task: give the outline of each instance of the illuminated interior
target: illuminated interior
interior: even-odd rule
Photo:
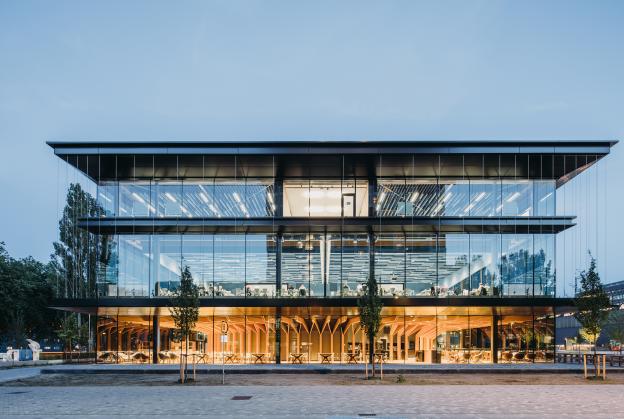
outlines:
[[[362,217],[368,215],[368,187],[366,181],[343,181],[304,180],[300,181],[284,181],[284,217]]]

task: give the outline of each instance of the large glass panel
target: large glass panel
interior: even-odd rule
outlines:
[[[540,216],[555,216],[556,200],[555,202],[556,194],[556,186],[554,180],[548,180],[546,181],[538,180],[534,182],[534,193],[535,211],[535,215]]]
[[[498,285],[500,279],[499,266],[499,258],[501,246],[500,238],[500,234],[470,234],[470,295],[485,296],[499,295],[499,290],[494,288]]]
[[[327,248],[324,234],[310,234],[308,238],[309,249],[310,286],[310,296],[315,297],[324,297],[324,290],[326,262],[326,256]]]
[[[469,295],[469,280],[470,276],[469,269],[469,234],[447,234],[445,235],[440,235],[438,246],[439,251],[438,258],[438,292],[440,296]]]
[[[245,296],[245,235],[224,235],[218,234],[214,236],[214,276],[215,287],[214,294],[218,297],[225,297],[234,296],[241,297]]]
[[[554,360],[555,337],[554,333],[555,329],[555,319],[552,313],[544,314],[537,314],[536,312],[534,323],[534,336],[535,362],[553,362]]]
[[[150,296],[150,288],[149,284],[150,274],[150,236],[146,235],[124,235],[119,238],[119,280],[118,296],[123,297]]]
[[[140,217],[155,216],[156,210],[151,202],[150,187],[150,182],[137,181],[135,182],[119,182],[119,211],[118,215],[121,217]]]
[[[327,234],[327,245],[329,250],[326,255],[328,259],[327,264],[328,277],[327,282],[327,296],[330,297],[340,296],[342,287],[341,288],[342,278],[341,270],[342,264],[342,238],[340,234],[336,233]]]
[[[244,217],[249,218],[251,215],[245,202],[245,186],[244,181],[232,179],[216,179],[214,187],[214,205],[217,209],[217,217]]]
[[[282,248],[282,262],[281,271],[282,277],[281,284],[282,288],[281,293],[281,297],[305,297],[309,295],[310,277],[310,244],[308,234],[284,234]]]
[[[524,234],[502,234],[502,240],[500,266],[500,271],[502,278],[502,294],[508,296],[528,296],[532,295],[533,283],[533,279],[531,263],[531,257],[533,250],[532,235]]]
[[[102,217],[109,217],[117,215],[118,205],[118,194],[119,190],[117,182],[103,182],[98,185],[98,194],[97,198],[98,204],[102,209]]]
[[[501,182],[494,180],[472,180],[470,183],[470,204],[464,210],[465,215],[476,216],[484,216],[489,217],[501,215]]]
[[[274,235],[270,234],[248,234],[246,237],[246,255],[245,259],[246,281],[246,293],[247,297],[276,297],[276,240]]]
[[[117,296],[118,273],[119,267],[118,236],[114,235],[102,235],[102,245],[98,249],[98,253],[96,283],[97,297]],[[59,297],[67,297],[65,294]]]
[[[290,180],[284,182],[284,217],[341,217],[366,216],[368,212],[368,205],[367,184],[363,181],[346,180],[341,182],[340,180]]]
[[[408,296],[434,296],[435,292],[437,268],[436,261],[436,236],[432,235],[422,235],[408,234],[406,237],[406,284]]]
[[[406,195],[407,199],[406,206],[406,215],[423,216],[432,216],[437,215],[437,211],[439,195],[439,187],[436,179],[419,179],[409,180],[408,178],[406,186]]]
[[[555,234],[537,234],[533,236],[534,240],[533,266],[534,274],[534,287],[533,291],[534,295],[555,296]]]
[[[468,215],[470,198],[470,183],[466,180],[441,180],[439,183],[440,192],[438,198],[438,204],[433,215],[448,216],[464,216]]]
[[[533,185],[531,181],[525,180],[503,180],[502,185],[502,216],[532,216],[533,200]]]
[[[408,201],[406,179],[378,179],[376,210],[377,215],[383,217],[403,217],[407,215],[411,215],[413,211],[413,204]]]
[[[499,362],[508,363],[520,363],[531,362],[535,359],[534,346],[533,320],[532,316],[519,315],[517,316],[503,316],[501,320],[501,324],[499,328],[500,349],[500,355]]]
[[[180,283],[181,253],[182,235],[155,235],[151,238],[154,268],[152,272],[156,289],[157,296],[171,296]]]
[[[469,363],[472,355],[471,350],[471,334],[469,320],[469,316],[462,315],[454,316],[439,315],[437,319],[437,351],[440,357],[442,363],[449,363],[453,364],[462,363]]]
[[[215,208],[213,200],[213,185],[211,181],[210,182],[190,180],[185,180],[183,184],[183,206],[188,212],[190,216],[197,217],[214,217],[216,212],[210,208]]]
[[[405,289],[405,238],[403,234],[399,233],[381,233],[376,236],[375,245],[375,275],[379,284],[380,294],[383,296],[395,296],[404,295]]]
[[[367,282],[369,274],[369,261],[368,236],[365,234],[344,234],[342,242],[342,296],[356,296],[361,294]]]
[[[154,184],[156,199],[158,203],[158,217],[183,216],[192,217],[191,212],[186,207],[183,201],[182,188],[182,182],[170,182],[162,181]]]
[[[182,265],[189,268],[194,282],[199,287],[199,293],[201,297],[210,297],[214,295],[213,284],[213,235],[203,235],[187,234],[182,236]]]
[[[245,207],[251,217],[272,217],[275,213],[275,209],[274,187],[272,179],[246,179]]]

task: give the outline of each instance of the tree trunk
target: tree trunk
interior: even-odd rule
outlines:
[[[594,335],[594,340],[593,338],[594,343],[594,347],[593,349],[594,355],[593,364],[594,362],[594,367],[595,377],[598,377],[598,368],[597,364],[598,360],[597,355],[597,335]]]
[[[375,377],[375,373],[374,354],[375,350],[374,345],[375,336],[369,335],[369,362],[371,363],[372,369],[372,377]]]

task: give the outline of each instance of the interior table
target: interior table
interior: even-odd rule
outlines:
[[[333,361],[331,359],[333,354],[334,353],[319,353],[319,355],[321,358],[321,364],[329,364]]]
[[[359,355],[354,353],[347,353],[347,364],[357,364],[358,362],[357,358],[358,358]]]
[[[305,354],[303,353],[292,353],[291,356],[291,360],[292,364],[303,364],[303,358]]]
[[[254,363],[257,364],[257,363],[264,364],[265,362],[264,357],[265,359],[265,353],[254,353],[250,354],[254,357]]]

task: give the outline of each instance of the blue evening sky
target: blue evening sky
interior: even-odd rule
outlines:
[[[624,1],[342,1],[202,1],[160,2],[0,1],[0,238],[15,257],[30,255],[46,261],[56,236],[58,172],[65,173],[44,141],[52,140],[362,139],[624,139],[624,53]],[[585,264],[585,249],[591,246],[606,281],[621,280],[624,260],[619,253],[619,240],[624,234],[616,218],[623,208],[624,144],[618,145],[611,156],[562,191],[558,199],[561,212],[579,214],[582,225],[558,241],[559,283],[570,283],[574,272]],[[590,193],[577,193],[576,184],[584,182]]]

